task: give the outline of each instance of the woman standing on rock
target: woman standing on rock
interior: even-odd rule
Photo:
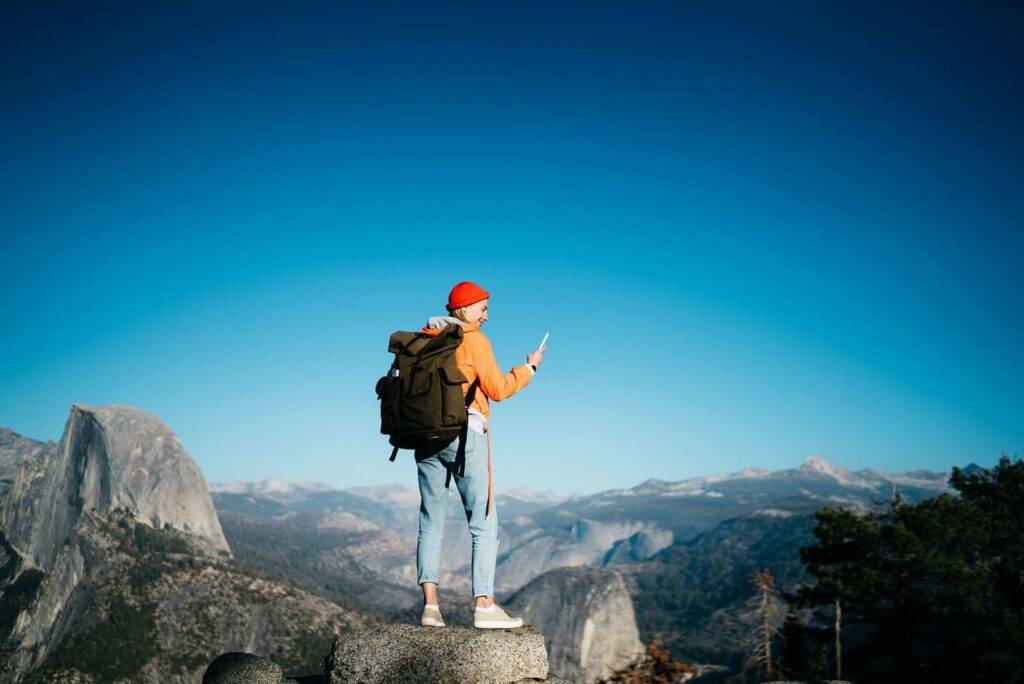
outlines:
[[[514,394],[526,386],[543,361],[544,347],[528,355],[526,363],[504,374],[497,363],[491,344],[480,328],[488,319],[489,293],[474,283],[463,281],[454,286],[449,295],[447,306],[450,316],[431,317],[421,332],[434,336],[450,324],[460,324],[463,330],[463,340],[455,352],[456,363],[467,379],[462,388],[464,397],[476,379],[479,389],[470,405],[463,476],[455,466],[459,439],[439,450],[417,450],[415,454],[421,498],[417,552],[418,583],[422,587],[424,602],[421,624],[425,626],[444,626],[437,599],[437,587],[442,541],[448,504],[446,481],[449,469],[456,484],[467,516],[472,542],[472,588],[475,599],[474,626],[480,628],[510,628],[522,626],[522,619],[511,617],[492,600],[498,543],[496,514],[493,504],[493,483],[490,457],[488,421],[490,414],[489,400],[500,401]]]

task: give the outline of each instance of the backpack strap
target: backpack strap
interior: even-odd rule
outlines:
[[[458,438],[458,445],[455,459],[451,467],[446,467],[445,489],[449,487],[450,482],[453,471],[460,477],[464,477],[465,459],[465,452],[468,434],[468,420],[461,428]]]
[[[395,446],[393,450],[389,459],[391,462],[395,461],[399,447]]]
[[[464,477],[465,473],[465,453],[468,436],[468,423],[464,426],[460,434],[459,440],[459,444],[455,461],[453,465],[457,473],[460,477]]]
[[[458,476],[464,477],[465,473],[465,456],[466,444],[468,436],[468,414],[467,419],[460,432],[459,441],[456,457],[454,464]],[[467,392],[465,405],[468,409],[474,400],[476,391],[479,385],[479,375],[477,375]],[[450,478],[450,470],[449,474],[446,478],[446,488],[447,483]]]
[[[465,404],[468,410],[472,403],[475,399],[475,395],[477,388],[479,385],[479,375],[477,375],[467,392],[465,400]]]

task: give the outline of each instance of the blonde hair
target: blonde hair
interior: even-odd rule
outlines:
[[[457,318],[466,323],[470,322],[467,317],[467,311],[470,306],[465,306],[457,309],[451,310],[450,315]]]

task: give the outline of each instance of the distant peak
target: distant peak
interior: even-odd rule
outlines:
[[[799,470],[810,471],[833,477],[838,477],[847,474],[847,470],[841,466],[833,464],[818,455],[810,455],[804,460]]]
[[[765,469],[753,467],[748,467],[733,474],[733,477],[740,478],[752,478],[759,477],[771,473],[772,471]]]

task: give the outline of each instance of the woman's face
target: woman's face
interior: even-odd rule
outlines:
[[[488,320],[488,298],[467,307],[466,316],[469,322],[481,325]]]

